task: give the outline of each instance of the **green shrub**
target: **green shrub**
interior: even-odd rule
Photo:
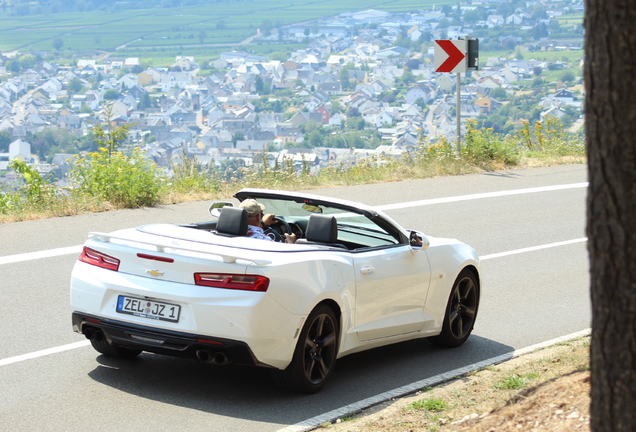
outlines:
[[[554,117],[549,117],[542,121],[537,121],[532,129],[528,121],[523,121],[523,127],[516,134],[516,138],[521,146],[526,149],[528,155],[535,156],[583,156],[586,154],[585,141],[582,135],[567,134],[560,120]]]
[[[110,152],[107,147],[101,147],[97,152],[89,153],[87,157],[74,161],[71,173],[72,193],[79,198],[89,196],[111,204],[117,208],[131,208],[156,205],[160,201],[161,182],[159,178],[159,169],[153,162],[144,158],[142,152],[136,148],[129,157],[118,151]]]
[[[467,122],[467,131],[462,149],[462,156],[478,163],[498,163],[506,166],[518,164],[519,159],[519,152],[516,143],[512,140],[503,138],[494,132],[492,128],[480,129],[476,129],[474,120]]]
[[[15,192],[0,194],[0,213],[6,214],[10,212],[16,213],[46,211],[55,205],[58,189],[53,185],[48,183],[44,177],[32,167],[28,165],[23,161],[15,159],[10,162],[9,167],[16,172],[18,181],[20,184]]]
[[[436,143],[432,143],[427,139],[420,136],[420,145],[418,149],[415,153],[417,161],[429,161],[432,159],[438,160],[443,159],[456,159],[457,155],[456,148],[454,148],[444,135],[434,142]]]
[[[160,171],[155,163],[145,158],[142,152],[136,147],[129,156],[118,150],[122,142],[128,138],[129,130],[134,124],[126,124],[120,127],[111,126],[112,106],[105,108],[106,120],[106,128],[100,124],[93,125],[92,134],[98,146],[98,151],[90,153],[85,157],[73,161],[70,177],[72,194],[74,198],[82,200],[88,198],[96,200],[101,204],[107,203],[117,208],[131,208],[155,205],[160,202],[161,183]]]

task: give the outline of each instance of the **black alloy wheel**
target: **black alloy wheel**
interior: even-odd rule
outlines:
[[[292,362],[285,370],[273,370],[273,375],[275,383],[283,388],[304,393],[314,393],[319,391],[325,384],[332,373],[335,365],[339,343],[339,325],[332,309],[325,305],[321,305],[310,314],[299,337]]]
[[[428,339],[439,346],[456,347],[462,345],[469,337],[473,329],[477,314],[479,302],[479,285],[476,277],[472,271],[465,269],[459,275],[456,280],[451,291],[447,307],[441,334]]]

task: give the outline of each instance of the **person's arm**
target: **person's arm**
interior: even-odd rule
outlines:
[[[266,214],[262,216],[261,221],[261,227],[264,228],[277,222],[274,214]],[[292,233],[292,234],[285,233],[285,243],[295,243],[297,239],[296,235]]]
[[[275,223],[275,215],[273,214],[266,214],[262,216],[261,220],[261,224],[263,228],[266,226],[271,225]]]

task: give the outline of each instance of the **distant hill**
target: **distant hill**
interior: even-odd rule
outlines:
[[[452,0],[426,0],[422,1],[402,0],[391,3],[385,7],[386,0],[355,0],[344,2],[340,0],[258,0],[212,1],[208,0],[167,0],[156,2],[145,0],[121,2],[113,0],[66,0],[62,2],[40,0],[32,3],[4,2],[0,6],[0,51],[37,51],[92,50],[113,51],[120,47],[155,49],[178,46],[186,50],[190,48],[220,44],[233,45],[259,32],[273,32],[284,26],[339,14],[345,12],[375,8],[392,12],[425,9],[445,3],[454,4]]]

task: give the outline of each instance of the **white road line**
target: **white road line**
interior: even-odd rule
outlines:
[[[567,184],[541,187],[529,188],[494,192],[465,195],[415,201],[378,206],[376,208],[383,211],[414,207],[463,201],[474,200],[499,197],[534,193],[555,191],[562,190],[580,188],[585,188],[589,185],[587,181],[582,183]]]
[[[498,258],[517,254],[529,252],[551,248],[584,242],[586,242],[588,238],[580,238],[571,240],[552,243],[548,244],[525,248],[510,251],[506,252],[498,253],[488,255],[480,256],[480,261],[482,261],[494,258]]]
[[[79,254],[82,250],[82,245],[77,245],[75,246],[65,247],[41,251],[32,252],[5,256],[0,257],[0,265],[4,264],[8,264],[39,259],[71,254]]]
[[[79,342],[64,345],[34,352],[16,356],[3,359],[0,359],[0,366],[4,366],[15,363],[36,358],[58,353],[90,345],[90,341],[84,340]]]
[[[383,211],[430,205],[456,202],[489,198],[553,191],[588,187],[588,182],[578,183],[521,189],[484,193],[457,196],[415,201],[378,206],[376,208]],[[70,254],[81,253],[82,245],[67,247],[7,256],[0,256],[0,265],[52,257]]]
[[[338,419],[361,411],[362,410],[389,400],[405,396],[416,392],[424,388],[434,386],[470,372],[482,369],[493,364],[497,364],[522,355],[560,343],[590,334],[592,329],[587,329],[582,331],[516,350],[494,357],[479,362],[403,386],[322,414],[290,426],[278,430],[277,432],[301,432],[311,430],[327,422],[332,422]]]

